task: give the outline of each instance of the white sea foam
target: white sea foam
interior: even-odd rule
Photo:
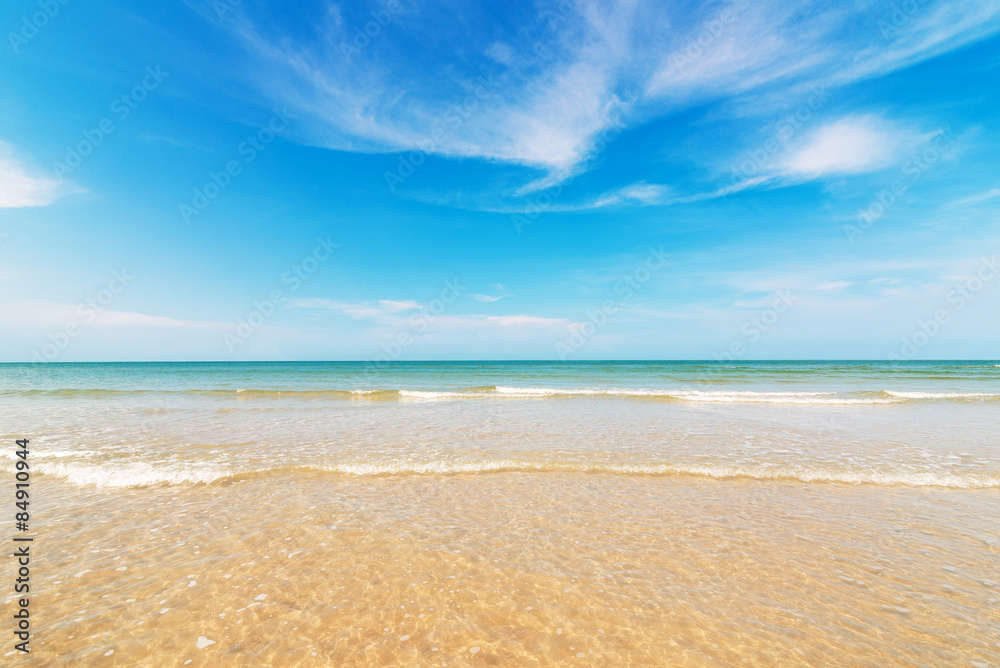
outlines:
[[[459,398],[476,396],[480,396],[480,393],[440,391],[399,390],[398,394],[403,397],[430,399],[447,398]]]
[[[502,395],[521,396],[550,396],[560,394],[593,394],[597,391],[579,390],[574,391],[548,388],[523,388],[496,386],[495,392]]]
[[[970,489],[1000,487],[1000,476],[983,473],[959,475],[933,471],[879,470],[868,468],[853,470],[832,470],[819,467],[753,465],[711,465],[651,463],[611,463],[495,459],[474,461],[382,462],[352,462],[302,469],[357,476],[436,474],[443,475],[478,474],[505,472],[551,472],[629,474],[661,476],[668,475],[694,475],[719,479],[738,478],[816,482],[922,487],[931,486]],[[192,467],[180,464],[158,465],[138,462],[122,465],[75,465],[58,463],[38,466],[41,473],[60,477],[75,485],[119,488],[200,483],[208,483],[233,477],[237,471],[220,467]],[[255,473],[268,473],[266,469]]]
[[[577,396],[625,396],[670,398],[683,401],[714,402],[815,404],[877,404],[896,403],[892,399],[869,397],[858,397],[836,396],[837,392],[775,392],[720,390],[652,389],[596,388],[560,388],[530,387],[522,388],[498,386],[494,392],[502,396],[520,397]]]
[[[57,476],[77,485],[92,485],[100,487],[139,487],[165,483],[169,484],[192,483],[207,483],[232,476],[234,471],[215,467],[193,467],[189,465],[167,465],[157,466],[142,462],[120,464],[108,463],[99,465],[84,465],[58,464],[42,465],[38,467],[40,473]]]
[[[836,396],[836,392],[764,392],[742,391],[703,391],[694,390],[673,392],[669,395],[687,401],[710,402],[743,403],[821,404],[869,404],[892,403],[892,400],[867,397],[854,397]]]
[[[485,460],[460,462],[437,461],[422,463],[376,463],[370,462],[333,465],[322,469],[329,472],[361,476],[412,474],[446,474],[553,471],[589,473],[613,473],[659,475],[695,475],[716,478],[750,478],[764,480],[797,480],[803,482],[820,482],[879,485],[884,486],[933,486],[972,489],[1000,487],[1000,476],[988,475],[958,475],[932,472],[878,471],[870,469],[851,471],[834,471],[818,468],[790,467],[705,465],[682,465],[647,463],[628,464],[580,463],[503,460]]]
[[[680,398],[701,397],[708,399],[719,397],[724,398],[732,397],[759,398],[811,397],[837,394],[833,392],[771,392],[749,391],[715,390],[659,389],[607,388],[564,388],[528,387],[524,388],[497,386],[495,390],[496,394],[522,396],[584,395],[617,396],[659,396]]]
[[[1000,397],[1000,394],[994,393],[944,393],[922,392],[902,392],[885,390],[885,393],[894,397],[913,399],[938,399],[961,398],[971,398]]]

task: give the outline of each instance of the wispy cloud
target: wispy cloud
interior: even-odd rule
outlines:
[[[469,13],[481,11],[475,7],[408,6],[406,15],[390,24],[358,56],[345,60],[342,47],[355,39],[354,28],[371,18],[364,12],[352,17],[344,6],[316,17],[317,33],[306,38],[280,31],[245,5],[225,19],[274,75],[258,77],[276,99],[294,105],[304,115],[304,141],[345,151],[398,151],[418,149],[444,156],[473,157],[539,168],[551,174],[545,185],[578,171],[613,128],[634,126],[656,116],[711,99],[752,97],[732,106],[764,114],[776,111],[789,92],[816,83],[838,86],[893,71],[991,35],[1000,29],[1000,5],[985,0],[919,8],[903,27],[887,32],[878,28],[888,7],[877,2],[799,6],[773,1],[665,7],[650,0],[623,0],[544,6],[517,31],[476,32]],[[834,126],[785,166],[804,174],[866,169],[886,157],[878,147],[861,152],[837,148],[836,139],[864,140],[865,126]],[[415,35],[435,53],[463,53],[462,58],[427,66],[404,48]]]
[[[470,294],[469,296],[482,303],[492,303],[504,298],[510,296],[502,284],[493,284],[499,293],[498,295]]]
[[[326,310],[341,313],[357,320],[369,320],[380,326],[398,330],[412,329],[415,316],[421,313],[432,313],[424,322],[435,332],[499,329],[507,330],[564,328],[572,323],[568,319],[544,317],[527,314],[493,315],[479,314],[445,314],[435,315],[428,310],[429,305],[409,300],[405,301],[380,300],[372,303],[354,304],[321,298],[296,299],[289,303],[289,308],[305,308]],[[495,301],[507,295],[502,295],[488,300]]]
[[[588,211],[607,208],[622,207],[639,207],[673,203],[680,198],[671,195],[672,189],[667,185],[639,182],[612,189],[580,201],[543,201],[539,198],[518,199],[511,203],[498,204],[494,201],[485,203],[476,198],[463,199],[454,195],[446,196],[418,196],[413,198],[423,202],[482,212],[514,214],[528,212],[555,212],[559,213]]]
[[[60,196],[62,192],[59,182],[43,174],[15,157],[14,149],[10,144],[0,141],[0,208],[40,207],[48,205]]]
[[[1000,197],[1000,188],[994,188],[988,191],[956,200],[945,205],[943,209],[955,209],[976,206]]]
[[[816,287],[816,290],[823,291],[830,291],[841,290],[854,284],[853,282],[844,280],[839,280],[822,283]]]
[[[670,189],[665,185],[641,183],[636,183],[605,194],[597,198],[589,208],[599,208],[627,203],[633,203],[643,205],[651,205],[661,203]]]
[[[228,323],[205,321],[195,321],[133,312],[104,309],[54,302],[22,300],[0,304],[0,308],[12,321],[22,325],[30,325],[59,328],[71,322],[90,327],[134,327],[185,328],[216,329],[232,326]]]

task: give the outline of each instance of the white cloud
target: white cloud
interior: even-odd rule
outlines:
[[[669,191],[668,186],[656,184],[637,183],[619,189],[601,196],[594,201],[590,208],[598,208],[627,203],[645,205],[652,205],[661,203]]]
[[[714,6],[713,10],[678,30],[673,31],[659,65],[646,84],[646,94],[653,98],[662,98],[677,103],[740,91],[783,77],[814,63],[815,56],[803,57],[803,51],[815,48],[816,44],[792,39],[790,34],[803,27],[796,22],[796,11],[789,5],[738,1]],[[811,34],[827,21],[821,14],[813,18]]]
[[[571,324],[569,320],[562,318],[551,318],[522,314],[505,315],[461,314],[435,314],[427,309],[426,305],[411,300],[403,301],[380,300],[377,306],[370,304],[353,304],[320,298],[293,300],[288,306],[295,308],[318,308],[342,313],[358,320],[370,320],[382,326],[400,330],[409,330],[413,328],[412,314],[402,315],[402,312],[420,310],[427,314],[427,322],[434,331],[458,330],[463,331],[467,330],[563,328]],[[506,295],[502,295],[488,300],[495,301]]]
[[[423,305],[413,300],[404,300],[400,301],[392,300],[379,300],[379,303],[383,310],[388,313],[393,313],[402,311],[413,310],[421,308]]]
[[[161,316],[153,316],[139,313],[118,311],[107,311],[100,311],[94,321],[95,325],[116,326],[139,326],[185,328],[211,328],[224,327],[226,323],[201,322],[177,319]]]
[[[482,303],[492,303],[504,298],[510,296],[502,284],[494,284],[494,287],[499,291],[499,295],[469,294],[474,299]]]
[[[839,290],[853,285],[855,283],[844,280],[840,280],[838,281],[833,281],[824,283],[817,286],[816,289],[820,291],[830,291]]]
[[[48,205],[60,196],[59,182],[29,167],[15,157],[13,148],[10,144],[0,141],[0,208],[38,207]]]
[[[944,209],[951,209],[962,208],[968,206],[975,206],[1000,197],[1000,188],[994,188],[986,192],[960,199],[945,205]]]
[[[616,206],[649,206],[663,203],[671,190],[668,186],[660,184],[650,184],[643,182],[637,182],[601,194],[589,200],[576,204],[551,204],[547,206],[537,205],[540,210],[559,212],[583,211]]]
[[[342,313],[357,320],[370,319],[381,319],[387,317],[395,317],[395,314],[422,308],[424,304],[411,300],[380,300],[375,303],[357,304],[321,298],[311,298],[307,299],[296,299],[289,303],[289,308],[308,308],[328,310]]]
[[[296,299],[289,303],[289,308],[317,308],[342,313],[356,320],[374,319],[384,322],[395,322],[398,318],[397,314],[422,308],[424,304],[411,300],[380,300],[376,303],[358,304],[343,302],[322,298],[311,298],[307,299]]]
[[[795,148],[777,166],[786,176],[813,178],[830,175],[864,173],[886,168],[900,161],[902,153],[907,150],[913,151],[926,137],[871,115],[846,117],[824,125],[807,137],[801,145]]]
[[[225,323],[204,321],[192,321],[132,312],[105,309],[97,310],[85,306],[53,302],[23,300],[0,304],[0,308],[9,318],[11,322],[61,329],[68,323],[73,322],[85,327],[98,326],[110,327],[135,326],[178,328],[204,328],[211,329],[232,326]]]
[[[523,214],[527,211],[538,212],[577,212],[619,206],[649,206],[667,203],[675,203],[682,198],[670,198],[671,188],[665,185],[639,182],[611,190],[577,203],[565,203],[533,201],[529,199],[527,203],[502,205],[498,206],[482,205],[478,206],[471,204],[467,206],[438,197],[417,199],[437,204],[449,204],[472,210],[500,213]]]
[[[538,168],[546,172],[521,193],[547,186],[582,170],[616,128],[636,125],[666,112],[713,99],[729,98],[732,109],[772,115],[811,85],[837,86],[888,73],[1000,31],[1000,4],[986,0],[920,7],[901,29],[882,35],[877,24],[891,8],[871,1],[823,6],[740,0],[729,5],[665,6],[652,0],[609,0],[557,5],[558,17],[545,12],[522,22],[516,30],[474,34],[474,9],[416,7],[384,28],[363,53],[347,60],[340,47],[354,38],[356,25],[343,11],[316,17],[320,39],[276,33],[263,17],[256,21],[249,6],[225,18],[260,58],[246,71],[277,100],[299,111],[300,140],[334,149],[369,152],[423,149],[442,156],[482,158]],[[866,171],[884,162],[892,150],[877,127],[833,126],[789,160],[786,168],[802,175]],[[433,44],[429,52],[462,54],[429,66],[398,50],[414,35]],[[490,76],[485,98],[478,67],[468,68],[478,54]],[[456,115],[455,105],[471,99],[475,106]],[[441,26],[442,16],[453,16],[454,24]],[[215,20],[213,10],[201,8],[205,15]]]
[[[474,322],[481,320],[489,324],[494,324],[503,328],[543,327],[542,328],[569,326],[570,322],[566,319],[562,318],[551,318],[519,314],[521,315],[495,316],[487,316],[483,319],[478,316],[465,316],[460,318]]]

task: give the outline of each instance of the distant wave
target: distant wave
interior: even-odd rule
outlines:
[[[486,393],[478,392],[433,391],[404,390],[398,390],[398,395],[402,397],[420,398],[427,399],[456,398],[464,398],[482,396]]]
[[[932,486],[967,489],[1000,488],[1000,476],[984,474],[954,474],[925,471],[875,470],[831,470],[794,466],[683,465],[661,463],[604,463],[529,461],[499,459],[478,461],[435,461],[423,463],[405,462],[363,462],[334,464],[318,467],[282,467],[245,470],[220,466],[193,467],[179,464],[155,465],[141,462],[122,464],[38,464],[38,472],[65,479],[72,484],[114,488],[206,483],[270,474],[319,473],[356,476],[489,474],[502,472],[531,473],[550,472],[661,476],[696,476],[724,479],[742,478],[764,480],[922,487]]]
[[[347,398],[371,395],[399,395],[397,390],[340,390],[336,389],[316,390],[268,389],[241,388],[237,389],[207,389],[167,390],[147,389],[125,390],[98,388],[63,388],[55,389],[1,390],[0,396],[29,396],[38,395],[47,396],[86,397],[142,395],[155,394],[205,396],[230,396],[242,398],[265,397],[329,397],[333,398],[340,397]]]
[[[765,392],[759,391],[703,390],[665,389],[660,390],[638,389],[570,389],[548,388],[519,388],[498,386],[494,389],[498,395],[516,397],[601,396],[643,397],[682,401],[712,402],[825,404],[894,403],[888,398],[839,396],[834,392]]]
[[[890,396],[908,399],[957,399],[992,398],[990,399],[1000,398],[1000,393],[944,393],[922,392],[906,392],[885,390],[884,392]]]
[[[91,389],[7,390],[0,392],[0,396],[23,395],[40,395],[74,397],[113,397],[153,394],[230,397],[244,400],[278,398],[373,400],[446,400],[495,398],[520,399],[572,398],[576,397],[637,398],[684,402],[799,404],[853,405],[900,403],[917,400],[987,401],[1000,400],[1000,393],[974,392],[934,392],[893,390],[844,392],[822,391],[777,391],[711,390],[676,388],[649,389],[637,388],[583,388],[487,386],[482,387],[447,389],[310,389],[305,390],[241,388],[237,389],[143,390]]]

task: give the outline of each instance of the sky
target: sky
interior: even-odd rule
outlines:
[[[0,12],[0,361],[566,359],[1000,359],[1000,43],[1000,4],[994,1],[814,2],[508,2],[277,2],[246,0],[8,0]]]

